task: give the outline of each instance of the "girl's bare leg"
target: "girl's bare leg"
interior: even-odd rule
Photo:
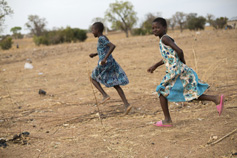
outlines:
[[[216,95],[208,95],[202,94],[198,99],[198,100],[205,101],[211,101],[215,103],[217,106],[220,102],[220,96]]]
[[[117,85],[113,87],[117,90],[117,91],[121,98],[126,108],[127,107],[130,105],[127,100],[125,95],[122,89],[119,85]]]
[[[100,83],[95,80],[94,79],[90,78],[93,84],[99,91],[103,96],[103,101],[101,102],[103,102],[109,99],[110,98],[108,94],[104,91],[100,84]]]
[[[130,111],[132,108],[132,107],[128,102],[124,93],[122,89],[119,85],[113,87],[117,90],[117,91],[121,98],[124,104],[125,108],[125,113],[123,114],[127,115]]]
[[[165,119],[162,121],[165,125],[166,124],[172,123],[172,122],[169,111],[168,106],[168,102],[166,98],[161,94],[160,93],[159,99],[160,97],[160,102],[164,115]]]

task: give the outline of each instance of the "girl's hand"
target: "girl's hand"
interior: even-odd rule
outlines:
[[[104,58],[100,63],[100,65],[104,65],[106,62],[106,60]]]
[[[156,68],[157,67],[154,66],[150,67],[147,71],[151,73],[153,73],[153,72]]]
[[[89,56],[92,58],[96,56],[98,54],[96,53],[91,53]]]
[[[147,70],[148,72],[153,73],[154,70],[165,63],[163,62],[165,61],[161,60],[159,62],[152,66]]]

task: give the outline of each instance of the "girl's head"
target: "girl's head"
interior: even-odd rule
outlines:
[[[155,19],[154,18],[152,25],[152,30],[154,35],[157,36],[162,37],[165,33],[166,35],[167,29],[167,23],[165,19],[160,17],[159,17]]]
[[[101,34],[103,33],[104,27],[103,23],[99,22],[95,22],[92,26],[92,33],[93,33],[95,37],[97,37]]]

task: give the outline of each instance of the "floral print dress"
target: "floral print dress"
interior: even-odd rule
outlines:
[[[97,66],[93,71],[91,77],[98,82],[103,84],[107,87],[112,87],[118,85],[125,85],[129,83],[129,81],[125,73],[118,63],[115,60],[112,55],[109,55],[105,64],[103,65],[98,64],[104,59],[109,50],[109,46],[106,45],[109,43],[110,43],[106,36],[100,36],[98,40],[97,50],[99,58],[99,60]]]
[[[201,81],[194,70],[190,68],[182,62],[180,60],[176,52],[170,47],[162,43],[162,37],[167,36],[173,40],[174,41],[172,38],[167,35],[163,35],[165,36],[162,36],[159,43],[161,55],[162,55],[164,63],[166,67],[166,74],[163,78],[160,84],[160,85],[157,86],[156,90],[160,96],[160,94],[161,94],[169,100],[167,101],[175,102],[179,102],[190,101],[194,99],[196,99],[204,93],[209,87],[209,85]]]

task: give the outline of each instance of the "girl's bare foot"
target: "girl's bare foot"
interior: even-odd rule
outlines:
[[[171,125],[172,124],[172,120],[162,120],[162,124],[164,124],[167,125],[165,124]]]
[[[132,105],[128,104],[126,105],[125,106],[125,115],[126,115],[131,111],[132,107]]]
[[[109,100],[110,98],[110,96],[108,95],[106,96],[104,96],[102,101],[99,103],[102,104]]]

